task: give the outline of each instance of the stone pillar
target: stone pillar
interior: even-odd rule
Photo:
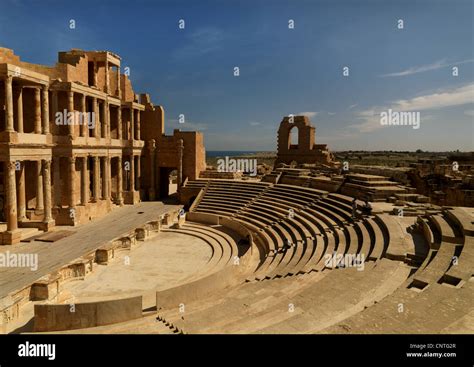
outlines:
[[[52,116],[53,125],[54,127],[56,123],[56,114],[58,111],[58,91],[54,90],[52,92]],[[53,134],[56,133],[57,130],[53,127]]]
[[[54,223],[52,216],[52,211],[51,188],[51,160],[43,160],[43,177],[44,199],[44,222],[46,226],[45,230],[48,230],[50,226]]]
[[[106,102],[106,132],[105,136],[106,138],[110,138],[111,134],[110,110],[110,106],[108,102]]]
[[[53,176],[54,194],[54,198],[55,206],[60,207],[62,206],[61,190],[62,186],[61,187],[60,172],[60,157],[56,157],[54,158],[53,159],[53,164],[54,172]]]
[[[12,83],[13,79],[12,76],[7,76],[5,79],[5,106],[6,104],[5,112],[6,130],[4,131],[10,132],[14,132],[14,121],[13,102],[13,98]]]
[[[99,137],[99,133],[98,135],[100,125],[98,113],[98,101],[96,97],[93,97],[92,101],[93,111],[94,125],[93,136],[95,137]]]
[[[68,94],[68,112],[70,112],[74,113],[74,93],[73,91],[69,91]],[[74,139],[74,123],[72,123],[68,125],[68,132],[72,139],[73,137]],[[75,122],[75,118],[73,118],[73,122]]]
[[[45,134],[49,134],[50,130],[49,109],[49,97],[48,90],[49,92],[48,86],[43,86],[42,89],[42,133]]]
[[[35,209],[38,210],[44,210],[43,189],[42,166],[42,164],[41,160],[40,160],[36,162],[37,171],[37,175],[36,196],[36,205]]]
[[[136,189],[139,190],[141,189],[141,157],[139,154],[137,157],[136,174]]]
[[[35,87],[34,92],[34,100],[35,104],[34,113],[34,130],[35,134],[40,134],[42,133],[41,120],[41,98],[40,89]]]
[[[121,106],[118,107],[117,116],[118,122],[117,126],[118,132],[118,139],[121,140],[122,138],[122,119]]]
[[[130,107],[130,133],[129,138],[130,140],[134,140],[134,126],[135,128],[134,119],[134,111],[133,107]]]
[[[103,157],[102,160],[102,198],[105,200],[109,198],[109,181],[108,166],[110,159],[107,157]]]
[[[97,87],[98,85],[98,81],[97,76],[98,72],[96,71],[98,71],[97,62],[95,59],[93,62],[93,69],[94,73],[93,78],[93,86]]]
[[[149,158],[150,165],[149,170],[150,168],[150,179],[149,196],[149,200],[155,200],[156,196],[156,191],[155,165],[155,148],[156,150],[155,140],[151,140],[150,142],[149,149],[149,154],[150,160]]]
[[[108,112],[107,102],[105,99],[102,104],[102,113],[103,121],[101,121],[101,137],[103,138],[107,138],[107,133],[108,117],[107,110]]]
[[[69,169],[69,191],[69,209],[75,209],[76,203],[76,196],[75,183],[76,175],[75,164],[76,158],[74,157],[68,157]]]
[[[81,113],[83,117],[81,126],[80,127],[80,136],[83,137],[88,136],[88,130],[87,132],[88,126],[88,125],[84,119],[86,115],[86,97],[83,93],[81,96]]]
[[[120,81],[120,68],[121,67],[117,66],[117,92],[116,94],[119,99],[121,98],[121,94]]]
[[[23,113],[23,99],[22,92],[23,88],[19,85],[16,89],[17,110],[16,114],[17,118],[17,129],[18,133],[22,133],[24,132]]]
[[[94,171],[93,172],[93,201],[96,202],[100,199],[100,180],[99,182],[100,174],[99,157],[94,155],[93,160],[93,166]]]
[[[122,205],[123,205],[123,174],[122,157],[118,157],[117,184],[117,204]]]
[[[133,152],[130,156],[130,167],[129,186],[129,191],[132,191],[132,193],[135,189],[135,170],[134,157]]]
[[[26,190],[25,183],[25,163],[26,162],[22,161],[19,166],[18,187],[18,221],[22,221],[27,218],[26,217],[26,195],[25,188]]]
[[[107,59],[105,62],[105,93],[109,93],[110,88],[109,79],[109,64]]]
[[[178,193],[181,189],[181,187],[183,180],[183,153],[184,149],[183,140],[179,138],[178,143],[178,163],[177,182],[177,187]]]
[[[87,204],[89,200],[88,196],[89,192],[89,176],[87,168],[87,165],[88,157],[83,157],[82,159],[81,180],[81,202],[82,206]]]
[[[141,140],[141,111],[139,110],[137,111],[136,126],[136,137],[135,135],[136,140]]]
[[[7,231],[12,232],[18,229],[18,225],[17,208],[16,185],[16,179],[15,175],[16,163],[14,162],[5,162],[6,170],[5,169],[6,181],[5,179],[6,187],[6,200],[7,222]]]

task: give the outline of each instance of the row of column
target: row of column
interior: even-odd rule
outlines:
[[[92,197],[89,199],[89,182],[88,157],[82,157],[81,174],[81,184],[80,201],[81,205],[86,205],[91,200],[96,203],[101,198],[105,200],[111,198],[111,158],[94,156],[92,159],[93,163],[91,168],[92,172]],[[75,188],[76,176],[76,157],[68,157],[69,171],[68,177],[69,189],[68,187],[69,201],[68,206],[73,209],[76,205],[76,192]],[[129,168],[130,175],[131,191],[140,190],[140,156],[137,156],[137,165],[135,168],[135,156],[131,156]],[[123,168],[122,157],[117,157],[118,162],[117,181],[117,204],[123,204]],[[55,172],[59,172],[59,160],[56,160],[57,164],[55,168]],[[61,203],[59,196],[56,203]],[[102,180],[102,185],[99,184]]]
[[[13,88],[13,76],[8,76],[4,79],[5,89],[5,101],[6,107],[5,111],[6,115],[6,132],[15,132],[14,121],[14,113],[17,115],[17,123],[18,133],[24,133],[23,118],[23,86],[16,86]],[[34,90],[34,100],[35,104],[34,109],[34,133],[39,134],[49,134],[49,101],[48,86],[44,85],[40,87],[32,87]],[[13,98],[15,98],[17,107],[15,113],[14,110]]]
[[[15,132],[15,114],[17,118],[17,133],[24,133],[23,114],[23,86],[16,86],[13,89],[13,76],[8,76],[4,79],[5,83],[5,99],[6,107],[5,111],[6,117],[6,132]],[[27,87],[34,89],[34,133],[39,134],[48,134],[50,130],[49,103],[49,90],[47,84],[40,87]],[[106,138],[110,137],[110,110],[107,102],[104,100],[102,104],[102,114],[104,121],[99,121],[99,101],[96,97],[92,97],[92,103],[94,115],[96,118],[94,136],[100,136]],[[129,107],[131,129],[130,127],[130,140],[141,140],[141,132],[140,111],[135,115],[135,110]],[[53,112],[58,112],[58,91],[52,90],[52,108]],[[68,91],[68,112],[74,112],[74,91]],[[118,138],[122,140],[122,129],[121,108],[118,106]],[[82,94],[80,112],[86,113],[86,96]],[[87,124],[82,124],[80,128],[80,136],[84,138],[87,134]],[[68,125],[70,135],[74,136],[74,125]],[[16,112],[14,106],[14,98],[16,102]]]
[[[16,162],[10,161],[5,164],[6,167],[5,172],[7,223],[7,231],[14,232],[18,227],[18,221],[26,218],[26,203],[25,166],[23,162]],[[40,174],[41,182],[37,182],[37,209],[42,208],[44,212],[43,222],[48,223],[52,221],[51,177],[51,160],[44,160],[36,162]],[[18,198],[17,195],[16,171],[19,170],[18,191]]]
[[[95,127],[94,136],[106,138],[110,138],[110,108],[107,102],[104,99],[101,105],[102,110],[103,122],[98,117],[100,116],[99,109],[99,99],[95,97],[92,97],[92,106],[95,119]],[[135,111],[133,108],[129,108],[130,118],[130,135],[128,138],[132,140],[141,140],[141,120],[140,112],[138,109],[135,118]],[[117,119],[118,139],[123,139],[122,122],[122,108],[117,106],[118,110]],[[68,91],[68,112],[74,112],[74,91]],[[86,96],[81,94],[81,108],[80,112],[85,115],[87,111],[86,106]],[[57,91],[52,91],[53,105],[53,110],[58,111]],[[87,124],[82,124],[80,128],[80,136],[83,137],[88,136],[87,128],[88,128]],[[69,125],[69,135],[74,136],[74,125]],[[135,132],[135,126],[136,128],[136,135]]]

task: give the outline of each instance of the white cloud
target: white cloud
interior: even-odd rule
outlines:
[[[468,110],[464,111],[464,114],[468,116],[474,117],[474,110]]]
[[[359,105],[357,104],[353,104],[349,106],[349,109],[352,109],[356,107],[357,106]]]
[[[391,73],[380,75],[382,77],[390,77],[405,76],[424,72],[438,69],[450,66],[453,66],[467,63],[474,62],[474,59],[465,60],[457,62],[448,63],[444,58],[443,60],[439,60],[431,64],[419,66],[411,67],[405,70],[399,72]]]
[[[258,126],[262,124],[260,122],[252,121],[248,123],[250,124],[248,125],[253,126]]]
[[[332,115],[330,116],[337,114],[334,112],[327,112],[328,115]]]
[[[311,112],[300,112],[295,115],[306,116],[309,118],[312,118],[316,116],[320,112],[313,111],[309,111]]]
[[[357,112],[356,115],[357,119],[362,121],[358,124],[354,124],[349,126],[363,133],[373,131],[383,127],[380,123],[380,112],[390,109],[401,112],[430,110],[456,106],[467,104],[474,103],[474,83],[453,89],[445,90],[408,99],[395,101],[388,106],[379,106],[369,109]]]

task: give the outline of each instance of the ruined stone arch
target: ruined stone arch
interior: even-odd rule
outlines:
[[[300,130],[297,124],[291,124],[294,125],[289,127],[287,140],[288,142],[288,149],[297,149],[299,148],[300,138]]]

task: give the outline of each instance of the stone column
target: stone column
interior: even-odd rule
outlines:
[[[61,194],[61,190],[62,186],[61,187],[60,172],[60,157],[57,157],[53,158],[53,164],[54,172],[53,176],[54,194],[54,198],[55,206],[60,207],[62,206]]]
[[[23,88],[19,85],[16,90],[17,108],[16,117],[17,115],[17,129],[18,133],[22,133],[24,132],[23,113],[23,99],[22,92]]]
[[[37,171],[37,175],[36,196],[36,205],[35,209],[38,210],[44,210],[43,189],[42,166],[42,164],[41,160],[40,160],[36,162]]]
[[[134,111],[133,107],[130,107],[130,133],[129,138],[130,140],[134,140]]]
[[[26,203],[25,180],[25,163],[26,162],[22,161],[19,166],[18,187],[18,221],[22,221],[27,218],[26,217]]]
[[[13,79],[12,76],[7,76],[5,79],[5,101],[6,107],[5,112],[6,130],[4,131],[10,132],[14,132],[14,121],[13,102],[13,98],[12,83]]]
[[[108,102],[106,102],[106,132],[105,136],[106,138],[110,138],[111,134],[110,110],[110,106]]]
[[[88,125],[85,120],[86,112],[86,97],[83,93],[81,96],[81,113],[83,117],[81,126],[80,127],[80,136],[83,137],[88,136]]]
[[[105,200],[109,198],[109,180],[108,167],[110,159],[107,157],[103,157],[102,160],[102,198]]]
[[[97,87],[98,85],[98,80],[97,76],[98,72],[97,61],[94,60],[93,63],[94,74],[93,77],[93,84],[94,82],[93,86]]]
[[[183,153],[184,149],[183,140],[179,138],[178,143],[178,163],[177,182],[177,189],[179,193],[182,184],[183,178]]]
[[[83,157],[82,159],[81,180],[81,202],[82,206],[87,204],[89,200],[88,196],[89,192],[89,176],[87,168],[87,165],[88,157]]]
[[[55,134],[57,130],[56,130],[55,126],[56,122],[56,114],[58,111],[58,91],[54,90],[52,92],[52,112],[53,130],[53,134]]]
[[[122,205],[123,205],[123,174],[122,157],[118,157],[117,186],[117,204]]]
[[[50,130],[49,109],[49,101],[48,86],[43,86],[42,89],[42,133],[45,134],[49,134]]]
[[[75,183],[76,175],[75,164],[76,158],[74,157],[68,157],[69,169],[69,200],[69,208],[71,209],[75,209],[76,203],[76,196]]]
[[[117,116],[118,122],[117,126],[118,132],[118,139],[121,140],[122,138],[122,119],[121,106],[118,106]]]
[[[68,91],[68,112],[70,112],[74,113],[74,92],[72,91]],[[71,137],[74,138],[74,126],[75,118],[73,118],[73,123],[69,124],[68,127],[68,132]]]
[[[130,167],[129,186],[129,190],[133,192],[135,189],[135,172],[134,157],[133,152],[130,156]]]
[[[137,130],[136,133],[136,137],[135,135],[136,140],[141,140],[141,111],[139,110],[137,111],[136,126]]]
[[[139,154],[137,157],[136,174],[136,189],[139,190],[140,190],[141,186],[141,157]]]
[[[16,185],[16,179],[15,175],[16,163],[14,162],[5,162],[6,170],[5,169],[6,179],[6,200],[7,222],[7,231],[11,232],[17,230],[18,226],[17,208]]]
[[[149,200],[155,200],[156,196],[156,192],[155,190],[156,186],[155,169],[155,148],[156,150],[155,140],[151,140],[150,143],[149,147],[150,167],[150,179],[149,196]]]
[[[43,177],[44,199],[44,220],[43,220],[45,224],[50,225],[53,220],[52,215],[52,211],[51,188],[51,160],[43,160]]]
[[[34,115],[34,130],[35,134],[40,134],[42,133],[41,120],[41,99],[40,88],[35,88],[34,91],[34,100],[35,104]]]
[[[94,155],[93,160],[93,166],[94,164],[93,170],[94,168],[93,175],[93,201],[96,202],[100,199],[100,180],[99,182],[100,174],[99,157]]]
[[[119,99],[121,98],[121,94],[120,81],[120,68],[121,67],[117,66],[117,92],[116,94]]]
[[[98,113],[98,101],[96,97],[93,97],[92,102],[93,109],[94,123],[93,137],[99,137],[99,133],[98,135],[100,125]]]
[[[107,59],[105,62],[105,93],[109,93],[110,88],[109,79],[109,64]]]
[[[101,121],[101,137],[103,138],[107,138],[107,134],[108,116],[107,112],[108,110],[107,106],[107,102],[105,99],[102,104],[102,113],[103,121]]]

